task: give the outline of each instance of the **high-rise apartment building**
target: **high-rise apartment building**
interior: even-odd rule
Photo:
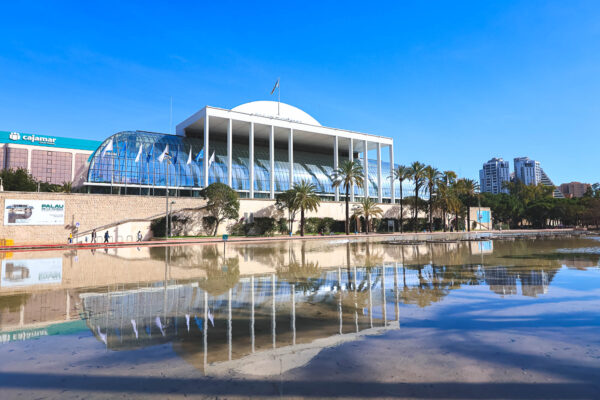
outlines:
[[[510,181],[510,175],[509,162],[505,161],[501,158],[493,158],[484,164],[479,173],[480,175],[480,188],[481,192],[494,193],[492,194],[504,193],[508,193],[508,189],[504,188],[504,183]]]
[[[514,159],[514,163],[515,179],[527,185],[536,185],[542,182],[542,173],[539,161],[529,159],[529,157],[519,157]]]

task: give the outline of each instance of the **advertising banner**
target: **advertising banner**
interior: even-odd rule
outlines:
[[[477,214],[477,222],[479,223],[483,223],[487,224],[490,223],[491,218],[490,217],[490,211],[484,210],[482,211],[478,211]]]
[[[46,258],[42,259],[25,259],[21,260],[7,259],[2,260],[2,268],[0,282],[0,287],[6,288],[11,287],[30,286],[35,285],[46,284],[61,283],[62,279],[62,258]]]
[[[54,200],[18,200],[6,199],[4,206],[4,225],[64,225],[65,205],[64,201]]]

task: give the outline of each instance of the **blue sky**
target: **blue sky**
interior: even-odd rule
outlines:
[[[476,179],[481,163],[496,155],[510,160],[525,155],[538,159],[555,184],[573,180],[600,182],[597,158],[600,153],[600,3],[595,1],[470,1],[398,1],[389,3],[341,2],[300,2],[294,5],[283,2],[127,2],[12,2],[0,4],[3,17],[0,45],[0,129],[81,138],[102,139],[117,131],[134,129],[169,132],[169,98],[173,96],[175,124],[206,105],[228,108],[253,100],[266,100],[277,77],[281,77],[282,101],[306,110],[324,125],[395,137],[395,162],[408,163],[417,160]]]

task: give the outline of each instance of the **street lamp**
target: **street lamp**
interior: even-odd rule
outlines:
[[[172,201],[170,202],[169,219],[169,232],[167,234],[168,236],[166,237],[169,237],[170,231],[171,228],[172,230],[172,207],[176,202],[177,201]]]

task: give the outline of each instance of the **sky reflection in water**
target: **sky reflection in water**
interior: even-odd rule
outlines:
[[[213,375],[233,373],[260,375],[278,374],[308,364],[323,349],[405,327],[469,332],[514,328],[545,328],[577,326],[599,327],[600,254],[588,250],[598,243],[592,239],[566,238],[558,239],[447,243],[443,244],[401,245],[387,241],[345,240],[214,245],[111,249],[104,251],[53,252],[4,254],[0,287],[0,357],[13,363],[0,366],[0,372],[49,364],[43,353],[60,365],[98,365],[111,368],[126,359],[128,363],[182,360],[204,374]],[[81,355],[56,353],[56,349],[81,346]],[[33,352],[37,362],[28,359]]]

